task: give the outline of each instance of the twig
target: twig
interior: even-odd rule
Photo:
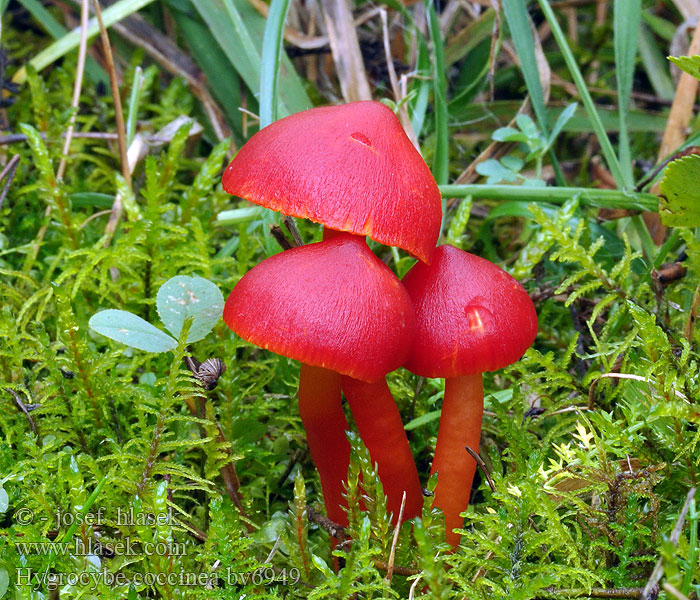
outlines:
[[[398,517],[392,540],[392,544],[390,552],[385,580],[390,584],[394,568],[395,553],[398,540],[399,534],[403,516],[406,498],[406,492],[404,489]]]
[[[126,181],[128,186],[131,187],[131,173],[128,167],[125,123],[124,122],[122,106],[120,97],[116,70],[108,34],[103,21],[100,5],[98,0],[93,0],[93,4],[99,27],[101,40],[108,70],[115,112],[115,116],[119,145],[122,175]],[[121,202],[118,210],[121,212]]]
[[[19,395],[12,388],[6,387],[5,390],[11,395],[12,395],[18,408],[24,413],[28,421],[33,432],[38,439],[39,436],[38,431],[36,426],[29,412],[29,408],[25,405]]]
[[[293,245],[290,241],[285,235],[279,225],[274,224],[270,226],[270,232],[273,237],[284,251],[291,249]]]
[[[670,542],[675,546],[677,545],[692,501],[696,492],[696,488],[692,487],[688,493],[685,501],[670,537]],[[649,579],[640,596],[640,600],[648,600],[653,590],[657,585],[663,574],[663,559],[661,556],[657,562],[653,571]]]
[[[310,522],[318,524],[339,542],[339,547],[344,545],[348,542],[348,537],[345,532],[345,528],[317,511],[312,506],[307,506],[307,514]]]
[[[487,470],[486,466],[484,462],[481,458],[478,453],[468,446],[465,446],[466,451],[472,456],[477,463],[485,477],[489,486],[494,493],[496,492],[496,488],[494,483],[490,475]]]
[[[296,247],[305,245],[302,239],[295,220],[292,216],[285,215],[282,220],[285,227],[289,232],[294,240],[292,245]]]
[[[18,164],[20,159],[19,155],[14,155],[8,162],[0,173],[0,182],[7,176],[7,178],[0,194],[0,209],[1,209],[10,186],[14,178]]]
[[[59,181],[62,179],[65,172],[70,145],[75,123],[77,111],[79,104],[82,86],[85,63],[86,59],[88,18],[89,14],[88,0],[82,0],[81,11],[81,29],[77,67],[71,106],[73,110],[69,123],[62,152],[62,156],[57,170],[56,177]]]
[[[307,506],[307,513],[309,521],[319,525],[338,541],[338,548],[344,548],[353,541],[347,535],[344,527],[318,512],[312,506]],[[393,565],[392,568],[392,573],[403,576],[411,576],[420,573],[418,569]],[[389,563],[379,560],[374,560],[373,565],[378,569],[387,572],[389,571]]]
[[[383,43],[388,74],[395,101],[400,108],[398,116],[404,129],[414,146],[420,151],[419,145],[412,127],[411,121],[405,103],[401,104],[402,96],[391,51],[388,24],[386,9],[380,9],[379,14],[381,19],[383,36]]]
[[[666,582],[662,586],[664,590],[665,590],[670,594],[679,600],[688,600],[690,599],[672,585]]]

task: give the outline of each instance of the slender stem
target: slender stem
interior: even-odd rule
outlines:
[[[529,187],[506,185],[489,185],[468,184],[464,185],[444,185],[438,186],[443,197],[462,197],[471,196],[475,199],[511,200],[533,202],[548,202],[556,204],[560,204],[578,195],[582,204],[599,207],[628,209],[652,212],[656,212],[658,208],[658,197],[652,194],[618,190],[568,187]]]
[[[348,524],[347,516],[344,509],[346,502],[342,495],[349,464],[350,446],[346,436],[348,425],[341,405],[340,386],[340,374],[326,369],[302,364],[299,381],[299,411],[306,434],[311,456],[319,473],[327,515],[331,520],[344,526]]]
[[[445,379],[445,392],[435,453],[431,473],[438,472],[438,481],[435,491],[434,505],[442,510],[445,516],[447,542],[454,546],[458,545],[460,537],[454,530],[462,527],[463,521],[460,515],[468,506],[472,483],[477,466],[475,461],[466,450],[466,446],[477,452],[480,440],[483,406],[483,387],[481,374],[477,374]]]
[[[341,385],[351,410],[361,438],[369,451],[372,462],[377,464],[378,471],[387,499],[387,508],[393,515],[394,523],[398,519],[404,491],[406,495],[403,518],[407,520],[420,515],[423,502],[420,481],[402,421],[395,402],[385,380],[370,384],[343,375]]]

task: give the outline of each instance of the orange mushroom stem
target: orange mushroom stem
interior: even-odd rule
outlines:
[[[370,454],[371,461],[377,465],[378,472],[387,500],[387,508],[393,515],[394,522],[398,521],[403,494],[407,494],[402,519],[407,520],[420,515],[422,507],[422,490],[414,461],[400,415],[394,399],[389,389],[385,377],[374,383],[367,383],[344,375],[341,385],[353,415],[359,433]]]
[[[431,265],[417,263],[404,277],[403,282],[416,310],[416,334],[411,354],[405,366],[420,376],[445,378],[445,392],[435,455],[432,469],[438,476],[434,504],[445,513],[447,541],[455,547],[459,542],[459,535],[454,530],[462,526],[461,514],[467,508],[476,465],[464,446],[478,452],[483,408],[482,373],[502,368],[518,360],[535,339],[538,325],[535,308],[527,293],[518,282],[500,268],[484,259],[448,245],[437,247]]]

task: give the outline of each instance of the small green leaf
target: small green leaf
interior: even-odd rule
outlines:
[[[503,127],[494,131],[492,135],[493,140],[501,142],[519,142],[528,143],[529,139],[527,135],[511,127]]]
[[[9,506],[9,497],[5,489],[0,486],[0,514],[4,514],[7,510]]]
[[[503,165],[497,159],[488,159],[476,165],[476,170],[480,175],[487,176],[487,182],[489,185],[497,183],[502,180],[511,182],[517,180],[517,174],[510,169]]]
[[[191,343],[203,339],[211,330],[221,317],[223,311],[224,299],[222,294],[218,287],[202,277],[176,276],[164,283],[159,290],[157,295],[156,304],[159,315],[165,326],[174,337],[179,337],[184,322],[187,317],[192,317],[193,320],[187,341]]]
[[[442,410],[435,410],[424,414],[408,422],[404,427],[405,430],[412,430],[424,425],[437,419],[439,419]]]
[[[524,114],[518,114],[516,117],[516,122],[519,128],[528,138],[533,139],[539,138],[540,134],[539,130],[533,120],[528,115]]]
[[[691,155],[671,162],[667,167],[663,178],[660,183],[661,196],[659,210],[662,223],[667,226],[688,227],[694,227],[700,225],[700,167],[700,155]]]
[[[692,56],[681,56],[677,57],[669,56],[668,59],[682,70],[700,80],[700,55],[696,55]]]
[[[521,158],[510,155],[506,155],[501,160],[501,164],[506,168],[514,172],[518,172],[524,166],[524,162]]]
[[[144,351],[160,353],[175,349],[177,345],[176,340],[141,318],[127,311],[108,309],[99,312],[92,316],[89,322],[90,328],[104,336],[127,345]]]

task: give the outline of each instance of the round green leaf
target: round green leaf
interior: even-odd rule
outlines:
[[[185,320],[189,317],[193,318],[187,341],[191,343],[203,339],[212,329],[221,317],[224,305],[224,299],[222,293],[216,285],[206,279],[200,277],[176,276],[164,283],[160,288],[157,295],[156,302],[158,313],[163,323],[169,332],[177,338],[180,334]]]
[[[158,353],[172,350],[178,346],[176,340],[141,318],[127,311],[108,309],[99,312],[92,316],[88,325],[95,331],[111,339],[141,350]]]
[[[661,194],[659,212],[662,223],[667,226],[684,227],[700,226],[700,155],[691,155],[671,162],[666,168],[664,176],[660,183]]]

